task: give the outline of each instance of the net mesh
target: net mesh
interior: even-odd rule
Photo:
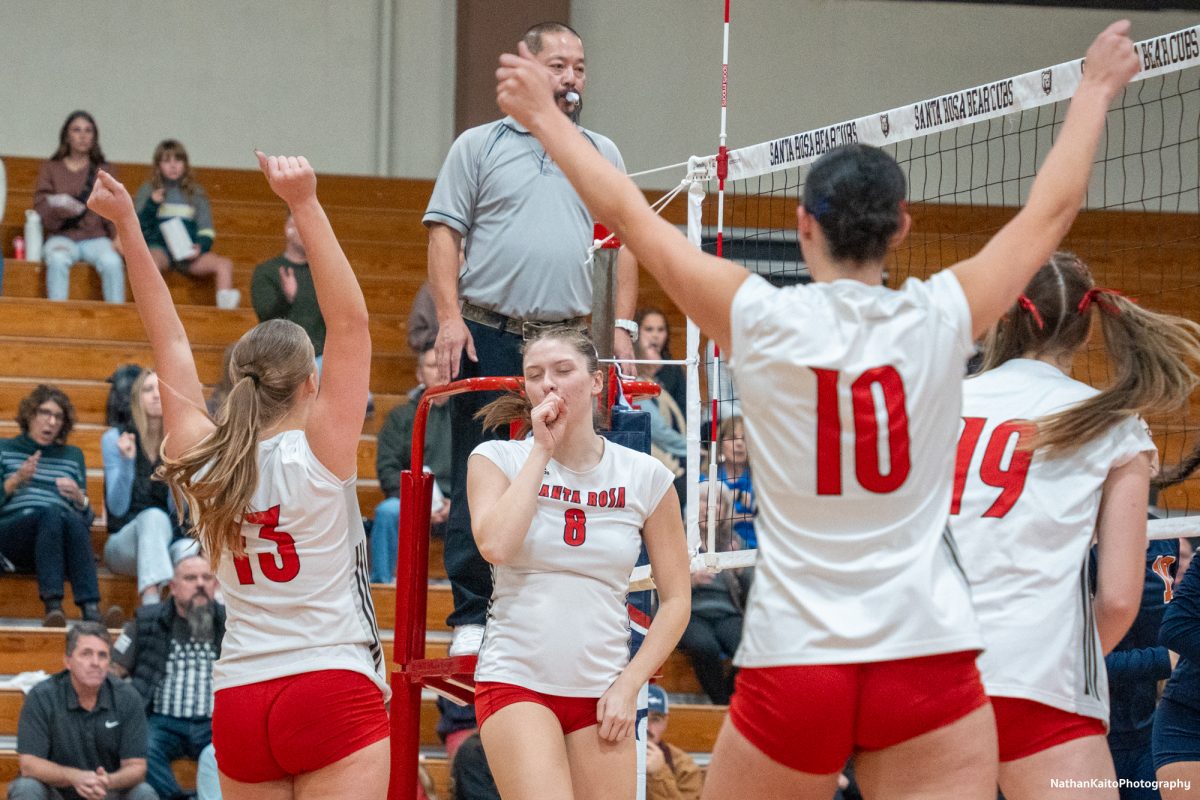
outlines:
[[[1024,202],[1037,171],[1060,131],[1069,100],[1064,99],[957,125],[943,125],[930,132],[886,140],[902,110],[915,120],[915,128],[953,116],[956,92],[939,99],[857,121],[860,130],[837,125],[825,130],[825,140],[797,135],[749,149],[761,150],[758,169],[747,156],[737,177],[726,181],[723,254],[781,286],[809,280],[795,240],[796,211],[812,152],[862,133],[863,120],[872,120],[877,142],[896,159],[907,176],[912,232],[905,244],[890,256],[886,281],[894,288],[910,277],[924,278],[977,252]],[[1200,65],[1149,76],[1130,85],[1109,112],[1094,167],[1085,207],[1061,248],[1077,253],[1091,268],[1098,284],[1120,290],[1150,309],[1200,320]],[[1177,463],[1200,436],[1200,393],[1185,414],[1149,421],[1164,464]],[[717,415],[725,421],[738,414],[737,394],[723,363],[715,380],[713,352],[711,346],[702,352],[707,399],[717,389]],[[1074,377],[1101,388],[1107,383],[1109,370],[1098,332],[1074,366]],[[1171,514],[1200,513],[1200,479],[1194,478],[1161,494],[1157,504]],[[716,250],[717,180],[710,179],[705,190],[703,249]],[[704,454],[717,434],[706,423],[702,437]],[[1049,69],[1040,74],[1045,94],[1051,93]],[[726,422],[728,436],[741,435]],[[706,421],[712,404],[704,403]],[[727,458],[734,445],[725,443]]]

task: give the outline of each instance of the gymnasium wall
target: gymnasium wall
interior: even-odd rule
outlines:
[[[255,0],[215,0],[188,4],[138,0],[98,3],[75,0],[50,0],[7,6],[0,24],[0,51],[6,54],[0,87],[0,153],[43,157],[51,153],[65,113],[80,106],[96,112],[108,155],[115,160],[147,160],[159,138],[181,136],[200,165],[248,167],[251,147],[305,152],[325,171],[433,177],[453,136],[454,0]],[[1097,30],[1116,15],[1108,11],[888,0],[733,0],[729,119],[730,146],[744,145],[861,115],[1079,56]],[[618,141],[632,171],[715,151],[718,128],[721,0],[574,0],[571,19],[587,42],[590,74],[585,123]],[[1165,33],[1197,22],[1184,11],[1133,13],[1136,38]]]

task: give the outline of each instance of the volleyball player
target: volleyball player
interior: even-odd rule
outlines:
[[[1085,195],[1090,168],[1109,103],[1138,69],[1125,21],[1105,29],[1088,50],[1087,68],[1059,136],[1030,192],[1027,205],[975,256],[923,282],[911,279],[898,292],[881,287],[885,253],[908,233],[904,178],[897,164],[881,151],[853,144],[828,153],[810,169],[798,215],[799,244],[815,284],[778,290],[740,267],[697,251],[672,225],[652,213],[634,184],[600,160],[553,106],[549,75],[525,52],[500,57],[498,104],[538,136],[599,221],[613,228],[675,301],[727,353],[738,387],[758,485],[760,557],[736,663],[741,667],[729,717],[719,737],[705,788],[705,797],[829,798],[846,757],[857,751],[856,772],[864,793],[873,797],[994,798],[997,769],[994,721],[974,662],[981,643],[952,539],[946,534],[963,368],[974,340],[1004,314],[1067,232]]]
[[[382,654],[369,593],[365,539],[355,493],[357,446],[365,413],[371,353],[366,308],[360,288],[317,199],[315,174],[304,158],[258,156],[271,188],[287,203],[309,253],[318,299],[337,313],[329,316],[323,375],[318,386],[313,347],[303,329],[287,320],[269,320],[248,331],[236,344],[229,363],[232,388],[213,422],[207,415],[193,355],[168,290],[142,238],[130,197],[122,185],[101,171],[88,206],[119,225],[138,311],[151,342],[163,392],[165,477],[186,503],[202,546],[216,564],[228,611],[228,628],[214,675],[213,735],[225,798],[320,798],[348,796],[383,799],[389,776],[388,723],[384,707],[388,689],[382,674]]]
[[[1180,412],[1197,380],[1186,360],[1200,360],[1200,324],[1145,310],[1114,291],[1096,286],[1086,265],[1071,253],[1057,253],[1036,274],[1018,301],[987,336],[982,373],[964,382],[963,416],[950,521],[960,546],[986,648],[978,663],[998,722],[1001,791],[1011,800],[1043,797],[1052,778],[1112,778],[1114,789],[1100,789],[1085,783],[1055,795],[1117,798],[1114,768],[1106,737],[1109,692],[1103,656],[1118,643],[1135,618],[1142,594],[1148,497],[1155,447],[1137,414]],[[1088,338],[1093,318],[1098,316],[1115,380],[1101,392],[1067,375]],[[1095,598],[1092,602],[1087,565],[1093,534],[1098,544]]]
[[[507,800],[562,799],[631,800],[636,796],[636,754],[633,736],[638,692],[675,647],[690,616],[690,584],[686,543],[672,473],[655,458],[605,440],[594,429],[593,408],[605,385],[593,344],[581,331],[555,328],[526,342],[523,355],[526,398],[508,395],[482,409],[485,429],[516,421],[533,431],[531,439],[487,441],[475,448],[468,464],[468,493],[474,535],[482,556],[493,565],[494,587],[475,675],[475,706],[484,747],[498,790]],[[626,601],[629,578],[644,541],[658,587],[658,610],[634,659],[628,657],[629,623]]]

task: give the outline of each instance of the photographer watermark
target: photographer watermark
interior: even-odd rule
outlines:
[[[1092,778],[1086,779],[1064,778],[1050,778],[1050,788],[1055,789],[1151,789],[1155,790],[1172,789],[1180,789],[1190,792],[1191,780],[1138,780],[1123,778]]]

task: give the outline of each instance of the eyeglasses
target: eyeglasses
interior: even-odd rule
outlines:
[[[54,422],[60,422],[65,420],[65,414],[48,408],[37,408],[36,413],[37,417],[45,419]]]

